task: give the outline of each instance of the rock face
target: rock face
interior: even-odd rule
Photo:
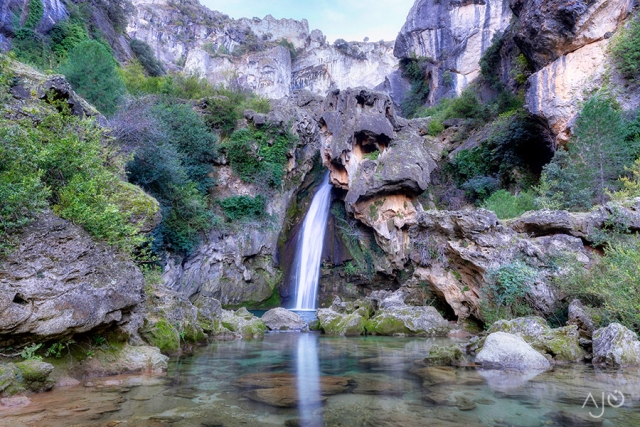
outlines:
[[[413,197],[425,191],[430,181],[430,173],[436,166],[433,153],[429,151],[412,122],[407,122],[396,115],[390,96],[363,88],[357,88],[344,91],[335,91],[326,98],[320,120],[323,161],[330,171],[330,180],[333,185],[346,191],[345,208],[359,220],[376,231],[376,242],[389,254],[397,255],[391,263],[400,268],[397,258],[402,258],[406,250],[406,227],[415,223],[416,209],[413,203]]]
[[[278,308],[267,311],[261,319],[269,330],[276,331],[299,331],[307,328],[307,325],[297,314],[283,308]]]
[[[271,102],[272,110],[268,115],[247,114],[249,123],[259,126],[267,125],[290,130],[299,137],[298,145],[288,153],[289,161],[283,182],[288,183],[280,189],[269,192],[266,210],[271,217],[272,226],[266,227],[262,221],[244,224],[241,230],[229,231],[214,231],[204,238],[202,244],[187,258],[169,257],[165,266],[163,277],[167,286],[187,297],[205,294],[220,301],[224,305],[233,306],[248,303],[257,306],[276,293],[276,286],[282,277],[282,272],[276,268],[275,258],[278,248],[279,234],[285,223],[287,212],[298,191],[298,187],[312,168],[319,145],[319,129],[316,119],[320,102],[317,97],[306,91],[298,91],[289,99]],[[230,166],[221,166],[216,169],[216,181],[220,183],[216,189],[215,197],[221,199],[236,195],[257,196],[265,191],[258,185],[244,183],[232,173]]]
[[[127,32],[130,37],[140,39],[150,44],[167,69],[183,69],[187,72],[199,74],[215,84],[238,85],[270,98],[279,98],[290,95],[294,89],[307,89],[324,96],[329,89],[363,85],[373,87],[384,84],[387,78],[398,69],[398,62],[393,55],[391,43],[353,43],[329,45],[320,30],[309,31],[307,20],[276,19],[269,15],[262,19],[257,18],[234,20],[225,15],[196,4],[186,2],[178,4],[167,0],[134,0],[135,13],[129,24]],[[294,51],[285,47],[281,40],[286,40]]]
[[[6,36],[13,36],[18,29],[23,25],[28,13],[29,5],[29,0],[6,0],[0,7],[0,32]],[[43,10],[43,16],[36,26],[36,30],[43,32],[49,32],[54,24],[69,17],[64,1],[58,0],[42,0]],[[17,23],[13,16],[20,17]]]
[[[595,329],[593,321],[587,311],[587,308],[578,300],[573,300],[569,306],[568,311],[568,318],[567,325],[573,325],[577,328],[580,338],[587,340],[591,340]]]
[[[585,358],[586,352],[579,346],[579,335],[576,326],[570,326],[554,329],[550,328],[545,320],[536,316],[527,317],[510,320],[502,320],[492,324],[487,333],[503,332],[521,337],[536,350],[541,353],[553,358],[554,361],[565,362],[580,362]],[[478,347],[483,348],[484,343],[480,340]]]
[[[531,304],[542,313],[553,311],[556,297],[549,282],[556,272],[549,268],[545,260],[552,256],[572,255],[584,264],[590,261],[581,239],[563,234],[553,234],[534,237],[519,234],[507,224],[500,222],[493,212],[480,209],[471,211],[432,211],[422,212],[417,215],[416,224],[409,228],[410,257],[416,267],[413,280],[426,283],[434,293],[446,301],[459,318],[473,317],[482,318],[479,300],[488,277],[488,272],[518,259],[526,260],[527,264],[536,268],[537,274],[529,291]]]
[[[593,364],[598,365],[605,365],[615,367],[619,367],[633,365],[640,365],[640,343],[635,333],[623,326],[617,323],[613,323],[608,326],[597,330],[593,335]]]
[[[544,370],[550,367],[549,361],[518,336],[502,332],[496,332],[489,335],[486,340],[483,348],[476,357],[476,363],[481,364],[485,368],[509,369],[524,370]]]
[[[144,279],[140,271],[132,262],[123,260],[112,249],[93,241],[83,229],[46,212],[23,231],[18,247],[3,261],[0,271],[0,336],[5,344],[9,345],[17,339],[28,336],[32,340],[51,340],[110,326],[119,325],[124,328],[133,319],[137,319],[139,306],[143,300]]]
[[[566,2],[561,0],[544,1],[538,0],[512,0],[512,6],[519,18],[520,26],[514,38],[516,43],[537,71],[530,77],[526,97],[527,108],[533,113],[548,120],[550,127],[557,136],[557,143],[565,143],[570,136],[573,120],[578,112],[585,93],[602,86],[608,64],[610,60],[607,50],[610,35],[618,29],[630,13],[636,1],[630,0],[607,0]]]
[[[417,57],[431,58],[432,62],[428,67],[425,77],[430,79],[430,88],[429,103],[434,104],[442,97],[460,94],[469,84],[479,76],[480,69],[479,62],[482,55],[491,44],[493,35],[506,29],[513,15],[508,0],[487,0],[479,1],[469,0],[457,1],[417,0],[409,13],[408,17],[395,42],[394,55],[400,59],[409,59]],[[450,77],[446,80],[445,73]]]

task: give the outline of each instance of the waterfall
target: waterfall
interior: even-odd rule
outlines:
[[[331,197],[331,186],[328,172],[312,201],[303,223],[294,260],[296,291],[296,302],[294,310],[315,310],[316,302],[323,246]]]

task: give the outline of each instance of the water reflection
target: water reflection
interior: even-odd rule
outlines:
[[[299,404],[298,408],[300,416],[300,425],[304,427],[309,427],[322,426],[323,423],[321,411],[316,411],[321,405],[320,372],[318,357],[317,344],[318,336],[315,334],[297,334],[297,386],[299,398]]]
[[[441,366],[426,366],[422,361],[432,345],[452,345],[454,340],[386,337],[337,338],[313,334],[279,333],[257,340],[217,342],[198,350],[195,355],[173,360],[166,377],[127,376],[86,380],[81,385],[32,396],[30,406],[10,408],[0,405],[0,426],[145,426],[197,427],[204,426],[244,427],[272,426],[338,427],[401,426],[491,427],[511,425],[535,427],[578,425],[640,426],[640,369],[628,369],[617,371],[599,370],[587,365],[557,366],[548,371],[534,375]],[[607,408],[601,420],[589,420],[589,411],[596,414],[596,408],[581,408],[589,392],[597,397],[617,390],[625,395],[625,404],[619,408]]]

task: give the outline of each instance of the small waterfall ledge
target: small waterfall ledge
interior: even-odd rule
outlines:
[[[315,310],[317,297],[324,238],[326,230],[330,204],[332,187],[329,181],[329,174],[327,173],[313,199],[303,223],[294,260],[294,265],[296,289],[296,302],[293,310]]]

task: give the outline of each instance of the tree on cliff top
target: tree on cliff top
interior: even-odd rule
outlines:
[[[75,90],[103,113],[107,115],[113,114],[126,91],[124,84],[116,69],[116,63],[113,57],[106,47],[94,40],[87,40],[77,45],[69,52],[67,60],[60,69]]]

